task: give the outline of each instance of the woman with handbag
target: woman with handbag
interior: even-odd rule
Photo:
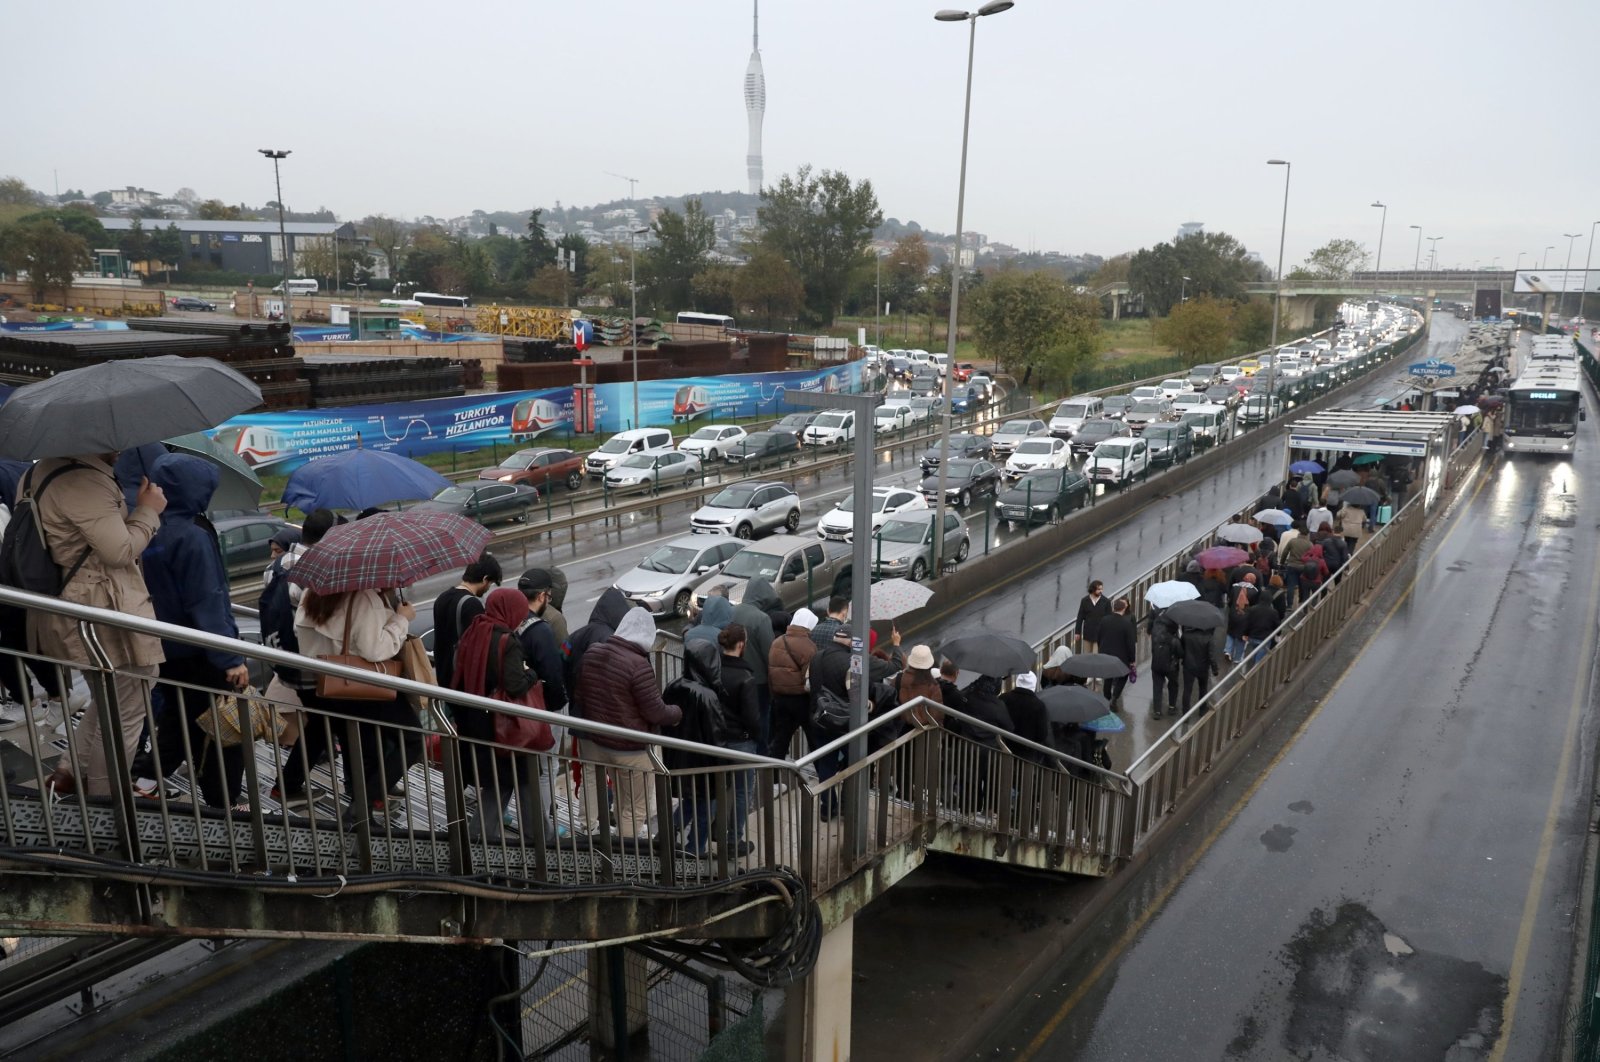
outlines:
[[[409,698],[375,686],[320,674],[315,689],[302,692],[301,698],[308,710],[300,738],[284,768],[283,789],[273,794],[286,805],[307,802],[305,775],[328,755],[330,737],[346,741],[347,731],[339,718],[329,718],[327,712],[384,726],[358,725],[358,734],[370,811],[384,811],[386,792],[405,776],[409,733],[393,732],[391,744],[384,741],[384,727],[416,727],[418,717]],[[306,590],[297,609],[295,628],[300,654],[396,676],[401,673],[397,657],[405,642],[415,609],[403,601],[391,607],[385,591],[366,589],[324,595]],[[343,773],[348,792],[354,800],[353,749],[344,747]]]
[[[484,612],[475,615],[459,639],[452,677],[452,687],[462,692],[529,707],[544,707],[538,678],[528,668],[516,628],[528,617],[528,598],[517,588],[497,588],[484,601]],[[459,736],[472,740],[463,761],[464,783],[477,787],[479,809],[485,823],[499,824],[512,795],[521,795],[519,810],[532,791],[534,757],[512,755],[494,747],[496,743],[543,752],[554,746],[554,736],[545,722],[458,704],[454,708]]]

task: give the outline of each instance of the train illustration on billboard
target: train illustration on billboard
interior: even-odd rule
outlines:
[[[688,385],[677,388],[673,404],[673,420],[680,423],[687,422],[711,413],[712,405],[709,388],[698,385]]]
[[[569,420],[557,403],[545,398],[526,398],[517,402],[512,410],[510,436],[513,441],[521,441],[533,439],[565,423]]]

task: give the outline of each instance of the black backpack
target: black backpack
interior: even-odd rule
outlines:
[[[29,489],[36,468],[29,469],[19,487],[11,521],[0,544],[0,583],[25,591],[48,596],[59,596],[89,557],[93,547],[87,547],[65,573],[52,556],[36,511],[38,502],[55,479],[69,470],[90,468],[80,462],[72,461],[50,472],[34,491]]]
[[[263,645],[292,653],[299,653],[298,639],[295,630],[295,607],[290,597],[290,583],[279,559],[272,564],[272,575],[258,602],[260,630]],[[315,682],[306,677],[300,669],[282,665],[274,666],[274,671],[286,684],[299,689],[309,688]]]

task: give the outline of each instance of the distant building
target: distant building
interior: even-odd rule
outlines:
[[[284,258],[278,222],[272,221],[202,220],[189,219],[170,222],[178,230],[184,245],[184,258],[177,267],[181,269],[192,263],[206,268],[261,275],[284,273]],[[336,239],[347,246],[352,240],[367,249],[370,238],[358,234],[354,224],[325,222],[288,222],[283,226],[295,264],[288,272],[299,275],[299,257],[311,247],[324,246]],[[134,222],[131,218],[101,217],[99,221],[109,233],[116,234],[128,231]],[[156,227],[166,228],[160,221],[143,224],[147,232]]]
[[[759,49],[759,0],[754,0],[753,19],[753,49],[746,71],[744,83],[744,99],[747,112],[748,134],[747,157],[747,175],[750,193],[756,195],[761,194],[763,182],[762,131],[765,102],[765,84]]]
[[[162,198],[159,193],[128,185],[126,188],[110,190],[112,204],[124,204],[134,207],[154,205],[158,199]]]
[[[1194,221],[1183,223],[1179,226],[1176,234],[1175,239],[1182,239],[1200,234],[1204,231],[1203,222]]]

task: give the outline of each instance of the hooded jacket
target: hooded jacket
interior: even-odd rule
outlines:
[[[681,721],[663,730],[671,736],[708,745],[719,745],[723,738],[721,724],[724,708],[721,696],[721,653],[717,646],[702,639],[685,645],[683,673],[667,685],[662,695],[664,701],[681,712]],[[663,760],[670,769],[684,769],[712,765],[715,761],[710,757],[667,748],[663,753]]]
[[[811,632],[802,626],[791,624],[782,635],[774,640],[769,656],[768,677],[772,695],[803,695],[807,692],[806,683],[810,664],[818,650],[811,638]]]
[[[562,569],[558,567],[548,568],[552,578],[550,598],[542,617],[549,625],[558,647],[567,643],[571,636],[568,621],[564,613],[564,604],[569,585],[567,577]]]
[[[683,712],[663,700],[646,648],[656,637],[655,622],[644,608],[634,608],[626,613],[618,623],[615,634],[586,651],[578,676],[577,699],[587,719],[646,733],[681,722]],[[615,750],[638,751],[648,747],[646,742],[596,735],[585,739]]]
[[[228,582],[219,544],[213,535],[196,524],[195,517],[205,511],[220,480],[218,466],[196,456],[166,453],[155,461],[148,478],[165,492],[168,505],[160,517],[160,528],[142,555],[145,580],[158,620],[221,636],[238,638],[238,629],[231,611]],[[205,650],[183,643],[164,639],[162,645],[168,661],[203,656],[218,670],[227,670],[244,662],[240,654]]]
[[[1001,695],[1001,700],[1011,720],[1011,732],[1023,738],[1048,747],[1051,743],[1048,712],[1044,703],[1033,690],[1015,688]],[[1017,746],[1014,750],[1019,757],[1039,763],[1051,762],[1047,754],[1025,746]]]
[[[733,658],[723,655],[721,667],[724,715],[722,719],[723,745],[753,741],[760,732],[762,719],[759,699],[753,675],[742,658]]]
[[[768,580],[757,577],[748,581],[740,604],[733,609],[732,620],[743,625],[748,633],[743,657],[758,686],[768,687],[768,662],[774,637],[771,613],[783,611],[782,602]]]
[[[718,636],[723,628],[733,621],[734,607],[726,598],[714,595],[707,598],[698,624],[688,629],[683,636],[686,645],[692,641],[708,641],[716,645]]]
[[[565,684],[574,716],[584,716],[584,712],[577,680],[584,657],[588,650],[610,638],[629,609],[628,603],[621,591],[612,586],[604,591],[591,612],[588,624],[571,633],[567,643],[564,671]]]

